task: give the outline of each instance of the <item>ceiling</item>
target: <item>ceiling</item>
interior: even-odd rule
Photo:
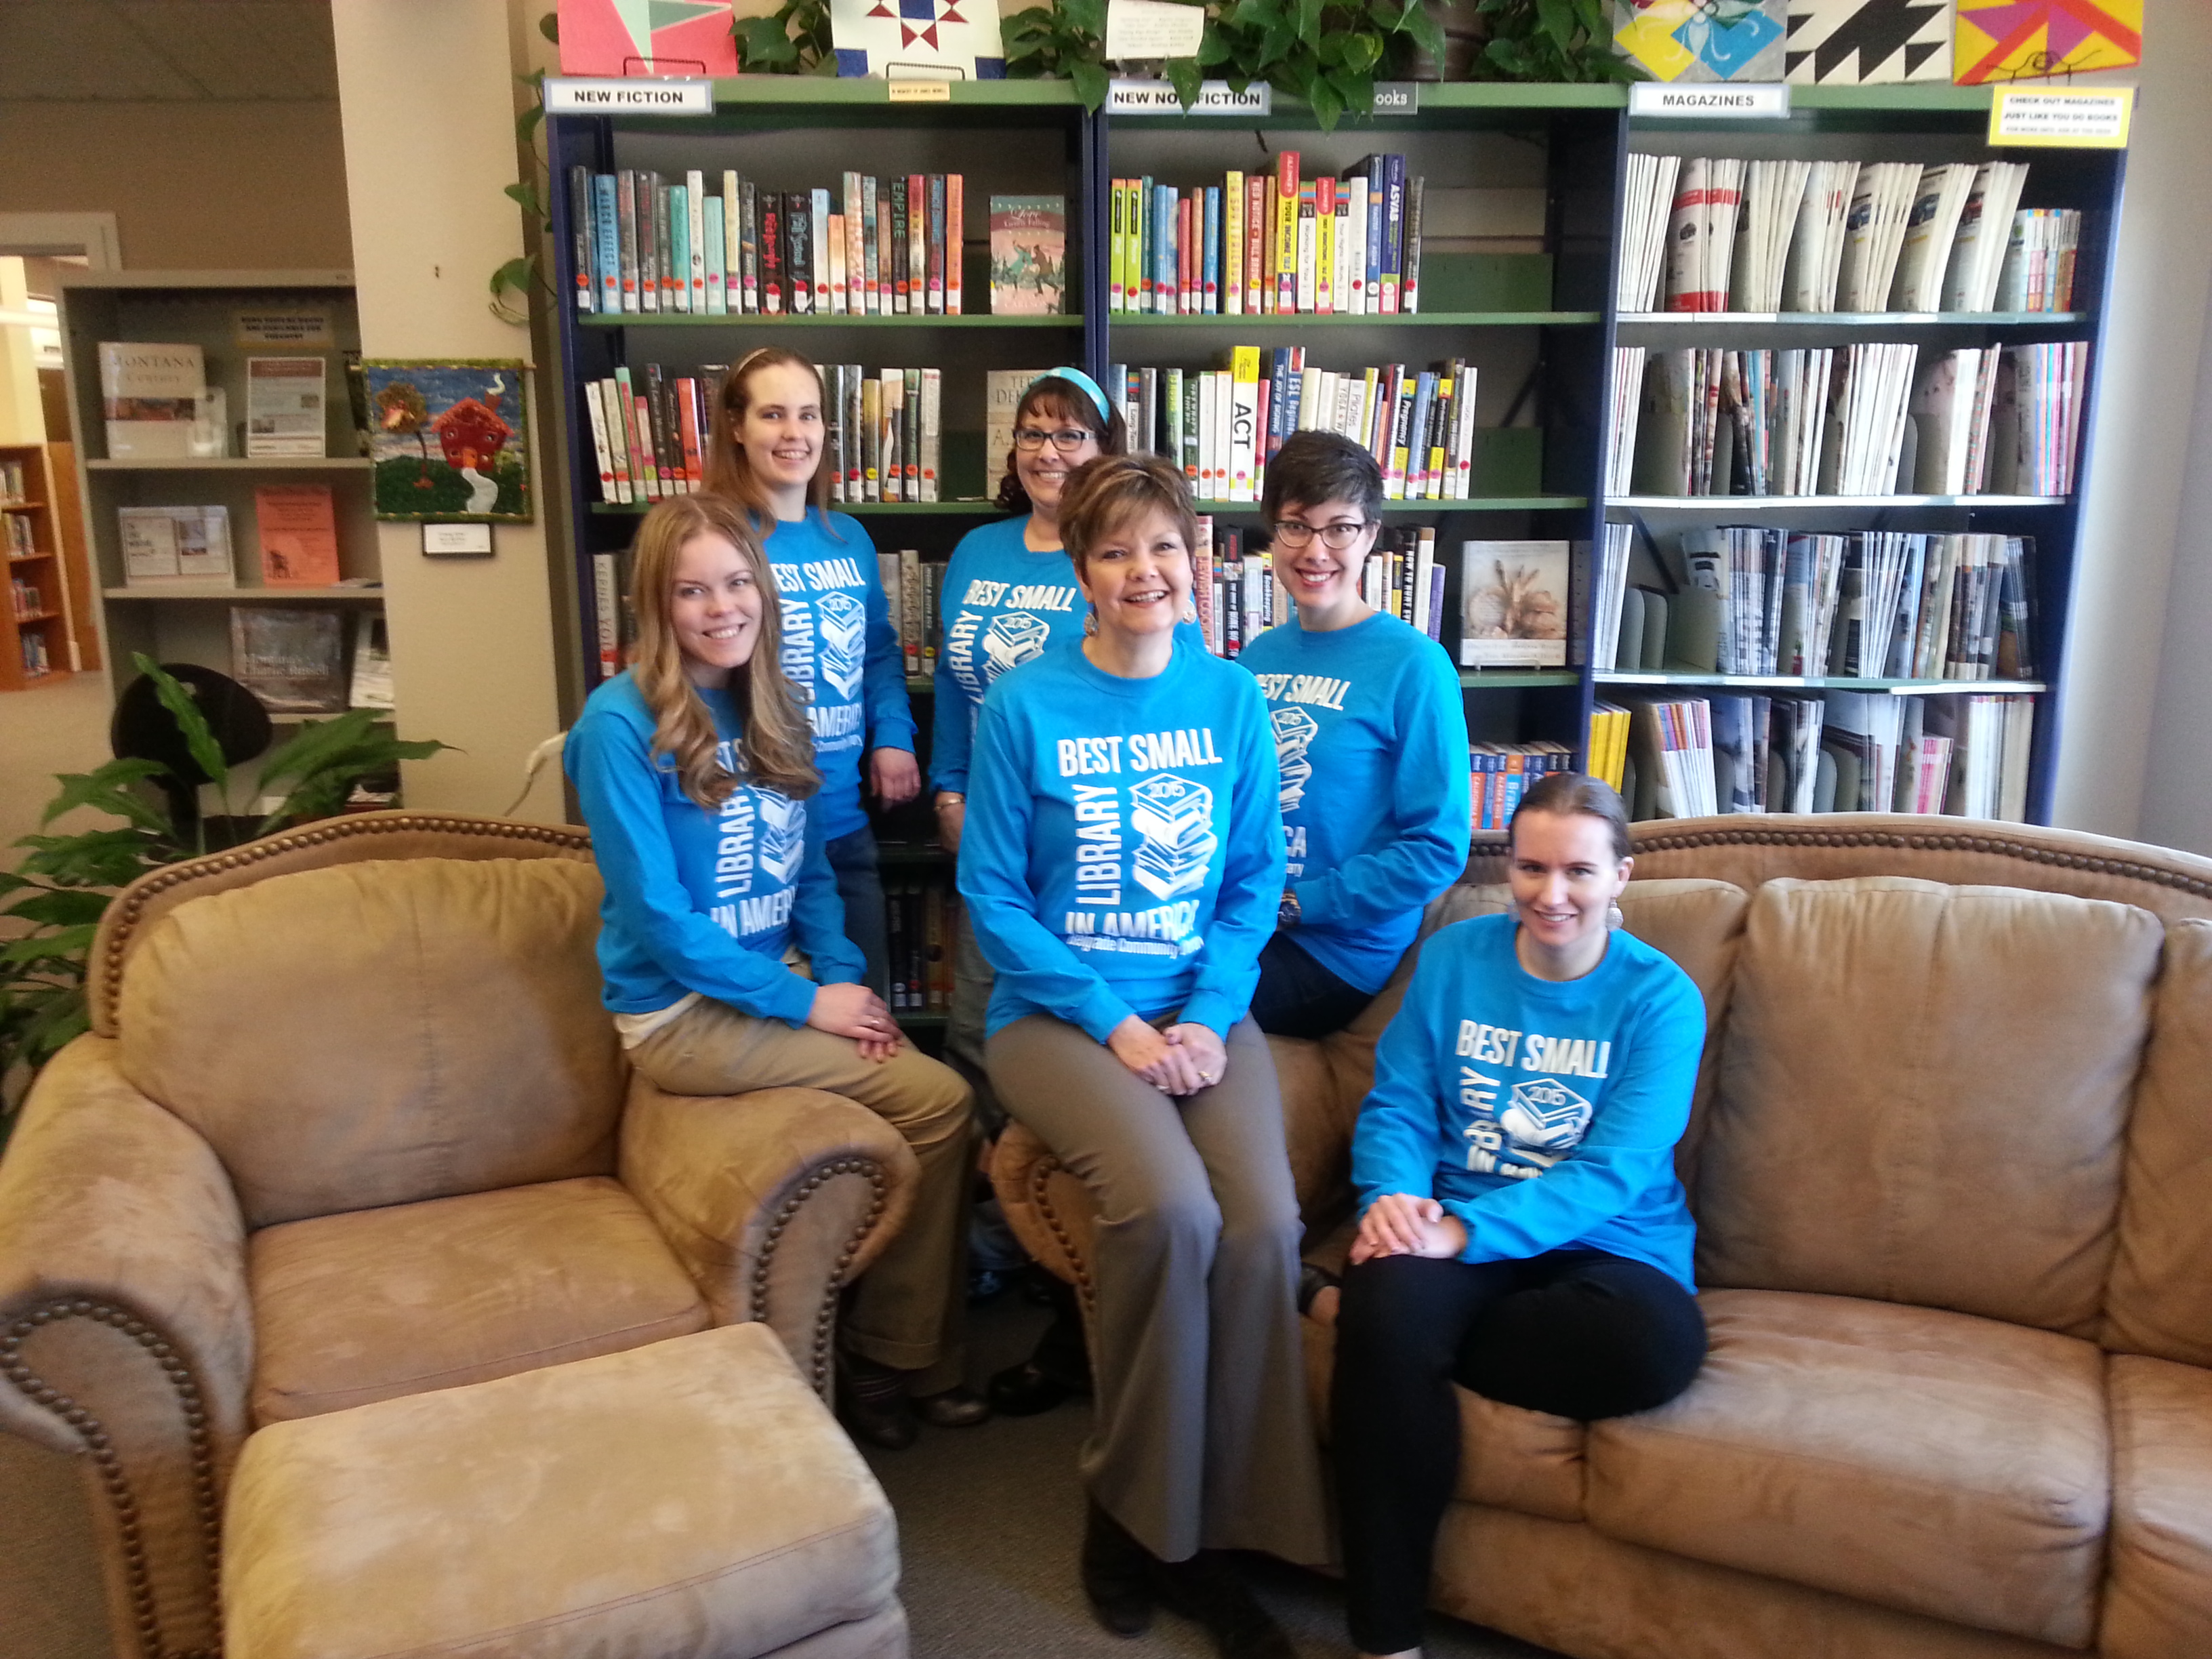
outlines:
[[[332,101],[338,96],[330,0],[0,0],[0,103],[112,101]]]

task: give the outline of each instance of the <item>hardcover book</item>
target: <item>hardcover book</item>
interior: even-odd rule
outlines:
[[[991,304],[994,315],[1058,314],[1063,310],[1066,283],[1066,201],[1062,196],[993,196],[990,199]]]
[[[1462,631],[1458,659],[1463,667],[1565,666],[1569,590],[1569,544],[1564,541],[1468,541],[1462,544]]]
[[[250,690],[271,713],[333,714],[345,709],[349,688],[344,670],[341,616],[333,610],[299,610],[256,605],[231,608],[232,677]]]
[[[190,454],[189,438],[199,401],[205,396],[203,348],[197,344],[103,341],[98,345],[108,459],[181,459]]]
[[[331,488],[325,484],[261,486],[255,490],[255,511],[264,585],[274,586],[330,586],[340,580]]]

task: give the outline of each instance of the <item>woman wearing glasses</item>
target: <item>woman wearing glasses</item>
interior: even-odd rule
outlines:
[[[1091,621],[1082,641],[1005,678],[988,693],[978,726],[959,880],[980,944],[999,973],[988,1012],[989,1074],[1007,1110],[1043,1139],[1097,1205],[1091,1288],[1097,1404],[1081,1468],[1091,1503],[1081,1559],[1082,1584],[1101,1623],[1126,1636],[1145,1629],[1157,1600],[1201,1620],[1228,1659],[1290,1659],[1290,1644],[1213,1551],[1247,1547],[1310,1563],[1327,1555],[1322,1482],[1310,1425],[1294,1300],[1300,1227],[1273,1061],[1246,1012],[1283,872],[1275,762],[1263,701],[1248,677],[1175,636],[1190,603],[1196,523],[1182,474],[1157,456],[1131,455],[1091,461],[1069,480],[1060,519]]]
[[[1442,647],[1399,619],[1378,612],[1361,599],[1361,571],[1381,529],[1383,476],[1367,450],[1337,434],[1308,430],[1289,437],[1267,469],[1262,511],[1272,527],[1274,575],[1295,603],[1295,619],[1261,635],[1237,659],[1257,677],[1268,704],[1282,775],[1281,807],[1289,861],[1275,933],[1263,951],[1252,1017],[1267,1033],[1316,1038],[1344,1028],[1374,998],[1416,936],[1425,907],[1458,877],[1467,863],[1470,819],[1467,731],[1458,676]]]

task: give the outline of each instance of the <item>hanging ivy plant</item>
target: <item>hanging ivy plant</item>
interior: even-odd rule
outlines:
[[[736,20],[732,26],[742,72],[835,76],[836,65],[827,0],[786,0],[772,14]]]
[[[1632,82],[1647,78],[1637,66],[1613,49],[1607,13],[1609,0],[1479,0],[1478,12],[1489,20],[1489,39],[1474,68],[1474,79],[1547,82]]]
[[[1106,0],[1054,0],[1050,5],[1033,6],[1004,18],[1000,27],[1009,78],[1063,78],[1069,81],[1085,109],[1095,112],[1105,101],[1109,80],[1103,64]]]
[[[1186,107],[1194,102],[1202,76],[1224,79],[1239,92],[1256,81],[1305,100],[1324,131],[1332,130],[1347,111],[1364,112],[1372,106],[1374,81],[1395,36],[1441,60],[1444,49],[1443,31],[1418,0],[1218,0],[1211,9],[1203,45],[1196,58],[1170,62],[1167,71]]]

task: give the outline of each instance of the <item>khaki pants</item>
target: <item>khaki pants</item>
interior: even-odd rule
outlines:
[[[1160,1559],[1182,1560],[1201,1548],[1254,1548],[1308,1565],[1328,1559],[1325,1497],[1307,1395],[1295,1302],[1301,1229],[1272,1059],[1259,1030],[1247,1018],[1232,1029],[1223,1081],[1182,1101],[1159,1093],[1082,1030],[1046,1016],[1029,1016],[999,1030],[987,1043],[991,1080],[1010,1115],[1040,1136],[1089,1192],[1097,1208],[1091,1323],[1096,1419],[1081,1464],[1091,1496]]]
[[[880,1115],[903,1136],[921,1165],[915,1206],[905,1226],[860,1280],[848,1308],[842,1338],[853,1352],[914,1374],[908,1386],[916,1395],[936,1393],[962,1382],[968,1199],[974,1158],[971,1091],[952,1070],[908,1047],[880,1065],[862,1057],[854,1040],[744,1013],[704,997],[629,1052],[631,1063],[658,1086],[673,1093],[714,1096],[781,1086],[815,1088],[848,1098]]]

